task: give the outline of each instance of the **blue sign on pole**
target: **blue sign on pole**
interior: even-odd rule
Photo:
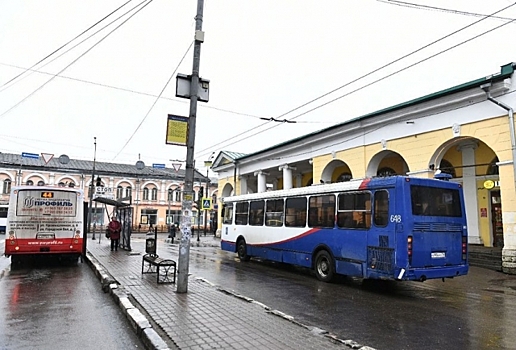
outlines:
[[[22,152],[22,157],[25,158],[39,159],[39,155],[37,154],[32,153]]]
[[[159,164],[153,163],[155,164],[152,164],[153,169],[154,168],[163,169],[165,168],[165,164]]]

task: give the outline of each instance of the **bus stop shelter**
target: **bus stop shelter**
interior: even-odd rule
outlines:
[[[122,227],[120,240],[119,243],[119,247],[125,250],[131,251],[131,246],[130,239],[132,230],[133,214],[133,208],[131,205],[131,201],[130,197],[117,200],[112,199],[104,197],[97,197],[92,200],[98,203],[104,204],[105,207],[109,205],[113,208],[109,217],[116,216],[120,222]],[[129,199],[129,204],[123,201]],[[106,207],[106,211],[109,215],[110,212]]]

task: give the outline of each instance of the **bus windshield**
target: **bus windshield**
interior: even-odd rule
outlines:
[[[426,186],[412,185],[411,188],[411,194],[412,214],[422,216],[433,216],[456,217],[461,217],[462,213],[459,191],[455,189],[439,188]]]

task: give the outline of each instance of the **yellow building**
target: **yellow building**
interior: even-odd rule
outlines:
[[[346,181],[352,178],[361,178],[396,174],[420,177],[433,177],[436,171],[450,173],[453,181],[461,183],[464,189],[469,238],[469,244],[502,247],[502,270],[507,273],[516,274],[516,168],[514,163],[516,158],[516,141],[513,108],[516,104],[516,89],[513,83],[515,62],[501,67],[500,72],[347,121],[250,154],[221,151],[213,163],[212,170],[218,174],[219,197],[239,194],[261,192],[271,189],[285,189],[321,183]]]

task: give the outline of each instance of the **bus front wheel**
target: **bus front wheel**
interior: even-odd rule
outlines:
[[[330,282],[333,278],[335,274],[335,266],[332,256],[325,250],[321,250],[323,251],[318,252],[315,259],[315,273],[318,280],[325,282]]]
[[[250,258],[247,254],[247,248],[246,243],[244,239],[240,239],[237,243],[237,250],[238,256],[241,261],[249,261],[250,259]]]

